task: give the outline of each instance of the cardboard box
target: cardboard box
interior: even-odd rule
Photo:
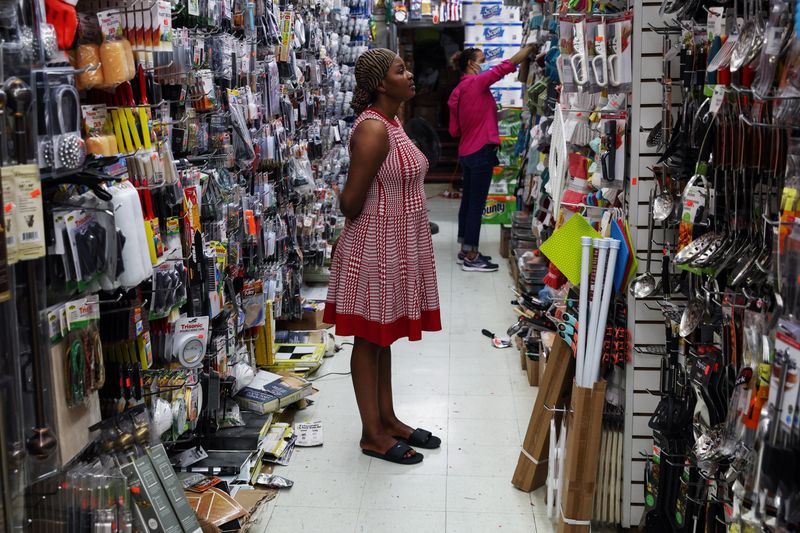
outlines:
[[[519,288],[519,270],[515,254],[511,253],[509,256],[509,272],[514,282],[515,287]]]
[[[530,354],[526,354],[526,368],[529,385],[534,386],[539,386],[539,362],[538,355],[535,360]]]
[[[332,326],[323,322],[324,308],[321,309],[311,310],[305,310],[301,319],[290,321],[282,321],[278,323],[279,328],[294,331],[314,330],[327,329]]]
[[[528,492],[545,485],[547,477],[547,465],[549,453],[549,435],[550,421],[556,413],[552,409],[564,404],[567,400],[574,373],[574,360],[569,347],[558,336],[550,353],[550,359],[535,402],[516,469],[512,478],[512,484],[519,489]]]
[[[567,420],[567,444],[563,482],[561,508],[556,514],[569,520],[569,524],[562,520],[558,527],[559,533],[582,533],[590,531],[590,523],[593,514],[594,496],[599,458],[602,418],[605,397],[606,381],[599,381],[591,388],[586,388],[573,384],[571,398],[571,408]]]
[[[539,382],[540,384],[544,382],[544,374],[545,376],[548,360],[548,358],[545,354],[540,355],[538,368],[539,372]]]
[[[524,373],[527,369],[527,350],[523,341],[518,347],[520,355],[521,369]]]
[[[507,225],[501,223],[500,234],[500,256],[504,258],[509,258],[510,252],[510,246],[511,228]]]

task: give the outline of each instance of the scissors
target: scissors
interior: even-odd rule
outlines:
[[[609,62],[607,53],[606,30],[605,23],[600,23],[597,28],[597,34],[594,40],[596,56],[591,61],[597,84],[602,87],[607,87],[609,79],[608,70]]]
[[[610,83],[615,86],[619,86],[622,82],[620,58],[622,53],[623,26],[623,22],[614,22],[614,37],[612,40],[612,55],[607,57],[607,71]],[[602,32],[606,32],[604,28]]]
[[[580,21],[575,23],[575,32],[573,38],[573,46],[575,53],[570,56],[570,61],[576,82],[581,85],[588,83],[588,60],[585,42],[585,21]]]

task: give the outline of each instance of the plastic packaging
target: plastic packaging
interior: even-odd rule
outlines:
[[[109,189],[113,197],[114,211],[118,221],[125,221],[127,222],[118,224],[118,228],[123,234],[125,241],[122,251],[122,257],[125,267],[118,279],[118,283],[103,285],[104,290],[109,290],[121,285],[123,287],[133,287],[152,276],[153,268],[149,258],[147,238],[144,229],[144,219],[138,194],[131,182],[124,182]]]
[[[94,87],[101,87],[105,85],[105,80],[102,66],[99,46],[95,44],[78,44],[76,55],[77,69],[88,69],[77,76],[77,87],[81,90],[90,89]]]
[[[290,488],[293,486],[294,482],[286,478],[277,475],[269,474],[259,474],[255,484],[269,488],[281,489],[284,488]]]
[[[118,155],[119,151],[116,139],[112,132],[111,126],[108,120],[108,113],[106,105],[89,105],[81,107],[84,123],[84,130],[87,153],[102,156],[114,156]]]
[[[107,40],[99,47],[100,58],[103,68],[104,78],[107,85],[115,85],[133,79],[135,72],[134,60],[131,45],[126,39],[121,39],[117,40]]]
[[[114,156],[118,154],[119,150],[114,135],[105,135],[89,137],[86,140],[86,145],[87,153],[100,156]]]

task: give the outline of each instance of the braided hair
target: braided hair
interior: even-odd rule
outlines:
[[[358,57],[355,67],[355,73],[356,85],[351,106],[357,115],[362,113],[372,102],[374,98],[374,93],[380,83],[386,76],[392,64],[397,57],[396,52],[383,48],[368,49]]]

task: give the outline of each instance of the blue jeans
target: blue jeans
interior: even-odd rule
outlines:
[[[473,251],[478,251],[482,217],[491,183],[493,168],[498,164],[497,151],[498,145],[487,144],[477,152],[460,158],[460,162],[463,168],[463,190],[458,218],[458,242],[462,244],[462,250],[466,252]]]

